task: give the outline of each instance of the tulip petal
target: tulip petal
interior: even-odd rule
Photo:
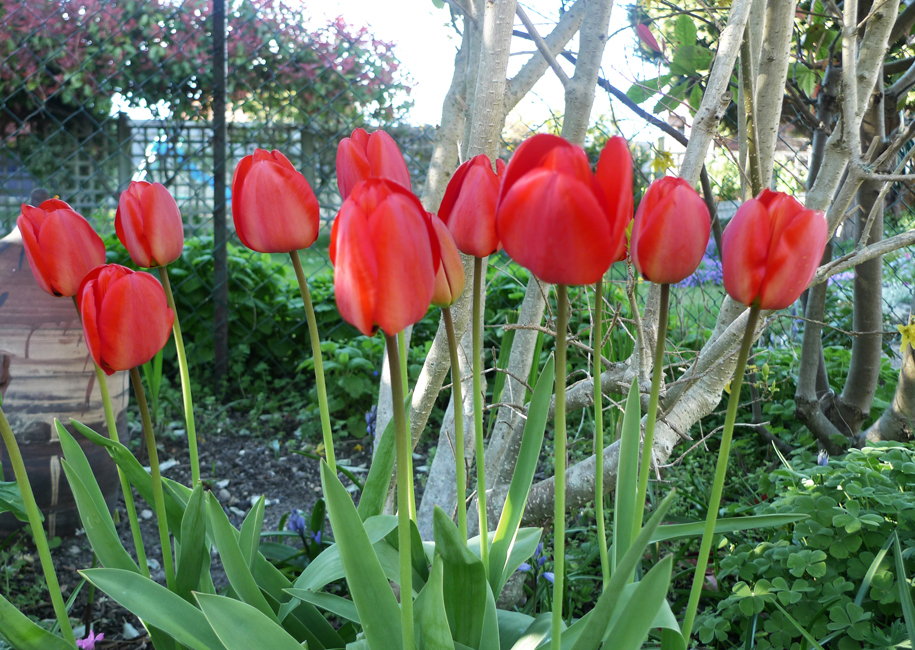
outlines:
[[[393,194],[379,205],[369,217],[369,231],[378,264],[378,301],[375,311],[375,322],[389,335],[395,334],[424,317],[432,298],[436,271],[425,213],[418,211],[413,201],[401,194]]]
[[[342,200],[348,198],[352,191],[358,183],[367,179],[371,176],[371,165],[363,147],[350,138],[346,138],[339,143],[336,158],[336,167],[338,187]]]
[[[56,210],[49,214],[41,228],[38,241],[46,267],[49,282],[59,295],[68,296],[75,295],[83,279],[91,270],[105,262],[105,248],[101,239],[83,217],[71,211]]]
[[[265,253],[287,253],[310,247],[317,238],[319,223],[319,207],[316,197],[304,177],[294,170],[270,160],[251,161],[247,158],[240,163],[233,181],[232,210],[237,233],[243,244],[253,250]]]
[[[81,317],[84,338],[89,352],[97,365],[101,366],[101,347],[98,329],[98,305],[95,292],[91,286],[88,291],[80,291],[79,309]],[[109,369],[103,368],[109,375],[114,373]]]
[[[139,266],[147,268],[153,266],[150,244],[144,231],[144,207],[137,192],[143,192],[143,187],[133,187],[122,193],[116,214],[115,223],[117,237],[128,251],[133,262]]]
[[[144,231],[151,254],[152,265],[137,264],[141,266],[162,266],[172,263],[180,257],[183,250],[184,238],[183,222],[176,201],[169,191],[161,183],[154,183],[143,191],[140,200],[144,217]]]
[[[17,225],[21,233],[26,254],[33,276],[40,287],[46,292],[52,295],[60,295],[51,285],[48,280],[49,276],[48,270],[41,255],[41,250],[38,240],[38,232],[36,222],[24,214],[17,218]],[[30,206],[23,206],[23,214],[25,209]]]
[[[369,135],[365,151],[372,170],[372,175],[393,181],[407,190],[411,190],[411,182],[409,172],[402,153],[394,140],[387,132],[378,130]]]
[[[484,258],[498,250],[499,242],[495,226],[495,213],[500,181],[498,177],[492,170],[491,162],[484,153],[460,166],[449,183],[438,214],[447,225],[459,250],[466,254]]]
[[[515,183],[528,173],[539,167],[541,162],[551,150],[558,148],[569,148],[573,146],[561,137],[549,134],[536,134],[523,142],[515,151],[502,177],[498,203],[501,204]]]
[[[465,277],[462,259],[449,230],[442,220],[434,217],[431,220],[441,253],[441,260],[436,274],[432,304],[439,307],[451,306],[463,291],[465,284]]]
[[[573,285],[592,284],[599,280],[610,266],[615,249],[607,246],[611,232],[605,212],[588,185],[560,173],[539,169],[527,174],[513,185],[500,203],[497,218],[497,231],[505,250],[516,262],[529,269],[541,280],[548,283]]]
[[[335,261],[334,283],[336,302],[341,316],[366,336],[371,336],[375,334],[374,316],[378,298],[378,265],[374,250],[369,239],[365,235],[369,230],[368,222],[364,214],[353,203],[345,202],[334,223],[334,235]]]
[[[769,251],[767,262],[767,272],[762,284],[762,290],[760,294],[760,308],[765,309],[778,310],[790,306],[808,286],[819,266],[828,236],[827,225],[822,213],[806,209],[785,224],[778,238],[773,240],[773,245]]]
[[[98,332],[103,368],[114,370],[128,370],[148,362],[163,348],[168,339],[175,317],[174,312],[168,308],[164,290],[157,280],[147,273],[133,273],[110,282],[104,293],[98,315]]]
[[[766,264],[770,239],[770,226],[768,213],[762,203],[752,198],[741,206],[724,231],[722,239],[722,269],[725,288],[728,294],[735,300],[748,306],[752,305],[758,297],[766,272]]]

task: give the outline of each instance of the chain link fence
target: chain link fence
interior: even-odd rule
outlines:
[[[172,270],[177,295],[193,308],[179,315],[196,359],[211,362],[218,376],[242,371],[246,365],[267,362],[274,373],[284,373],[312,354],[304,330],[304,310],[285,290],[294,276],[284,256],[268,259],[239,247],[230,215],[231,175],[238,161],[258,148],[279,149],[303,172],[320,200],[322,224],[321,237],[303,259],[311,282],[329,274],[329,225],[340,204],[335,175],[336,144],[356,127],[387,128],[407,153],[415,189],[421,188],[431,147],[431,130],[406,125],[408,78],[400,72],[391,45],[339,18],[325,22],[309,20],[299,10],[276,0],[249,0],[228,4],[223,0],[151,0],[13,0],[0,5],[0,236],[9,232],[31,192],[40,186],[71,204],[106,238],[112,234],[119,195],[133,179],[163,183],[176,198],[185,222],[187,246],[184,257]],[[118,246],[109,246],[109,258],[126,261]]]

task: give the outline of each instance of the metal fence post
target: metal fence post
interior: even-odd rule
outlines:
[[[226,205],[227,173],[226,167],[227,149],[226,105],[227,54],[226,41],[226,9],[225,0],[214,0],[213,11],[213,55],[214,79],[213,127],[214,221],[214,279],[213,290],[214,312],[214,341],[215,349],[214,378],[217,389],[221,386],[227,373],[228,351],[228,319]]]

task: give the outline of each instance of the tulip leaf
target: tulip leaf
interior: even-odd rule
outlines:
[[[304,602],[309,603],[327,611],[342,619],[350,621],[361,625],[358,613],[353,602],[345,598],[331,594],[291,588],[286,590],[287,593]]]
[[[521,445],[509,489],[490,551],[490,565],[489,578],[494,593],[500,593],[507,579],[516,568],[507,566],[506,561],[517,534],[533,481],[539,458],[551,401],[555,360],[551,357],[542,371],[534,389],[524,427]]]
[[[82,482],[85,488],[84,497],[91,499],[94,509],[100,512],[108,513],[109,509],[99,486],[93,470],[84,452],[79,444],[61,423],[56,418],[54,422],[64,456],[77,476]],[[117,533],[113,520],[110,516],[97,523],[105,526],[108,533],[116,537]]]
[[[502,584],[518,569],[520,565],[532,556],[541,540],[542,533],[542,529],[525,527],[519,529],[511,546],[508,559],[504,571],[507,575]]]
[[[5,512],[10,512],[19,520],[28,523],[28,515],[26,511],[20,490],[17,483],[13,482],[0,482],[0,513]],[[42,522],[44,519],[43,515],[39,512]]]
[[[268,648],[272,650],[302,650],[302,646],[285,630],[257,609],[245,603],[223,596],[196,594],[199,605],[211,627],[228,650],[250,650],[254,648]]]
[[[249,570],[253,572],[255,559],[258,548],[263,523],[265,504],[265,497],[262,495],[255,505],[249,512],[245,518],[242,525],[239,538],[239,545],[243,556],[249,565]]]
[[[657,615],[665,601],[670,582],[674,556],[668,556],[656,565],[636,585],[631,596],[623,601],[625,605],[616,622],[612,627],[608,637],[608,647],[620,650],[640,650]]]
[[[445,606],[454,641],[478,649],[483,629],[483,622],[487,599],[488,584],[481,559],[466,547],[454,522],[440,507],[435,506],[433,518],[433,526],[436,549],[444,560],[443,577]]]
[[[20,650],[74,650],[74,646],[58,636],[41,627],[19,611],[16,607],[0,594],[0,631],[5,639],[11,643],[13,648]]]
[[[498,617],[495,599],[492,591],[488,583],[484,583],[484,587],[486,591],[486,597],[485,606],[482,623],[482,631],[478,647],[481,650],[500,650],[500,639],[498,623]]]
[[[545,612],[535,618],[519,612],[501,610],[497,611],[501,650],[511,650],[517,646],[517,650],[524,648],[534,648],[547,638],[551,628],[551,613]]]
[[[260,610],[265,616],[278,623],[276,615],[270,607],[261,591],[239,546],[234,530],[225,513],[213,494],[208,493],[208,517],[212,526],[214,539],[225,571],[230,584],[238,596],[240,600]]]
[[[395,456],[395,431],[393,417],[386,426],[378,443],[378,447],[374,454],[368,476],[362,491],[358,508],[358,513],[362,521],[382,514],[394,470]],[[412,404],[412,392],[409,392],[404,401],[408,431]]]
[[[626,402],[621,435],[614,512],[612,567],[616,567],[631,545],[636,520],[635,509],[638,480],[641,416],[637,379],[633,379]]]
[[[295,581],[294,587],[298,590],[318,591],[328,584],[346,576],[338,545],[334,544],[323,551],[316,559],[311,562]],[[364,524],[364,529],[372,546],[381,541],[397,526],[397,517],[393,515],[379,515],[366,520]]]
[[[339,480],[330,470],[326,462],[321,462],[322,486],[334,535],[347,578],[347,583],[361,621],[368,645],[374,650],[399,650],[403,646],[400,608],[351,498]]]
[[[454,648],[445,607],[443,591],[443,570],[444,564],[441,555],[435,554],[429,578],[414,603],[415,638],[417,643],[417,650],[448,650]]]
[[[913,600],[908,580],[906,576],[901,546],[897,530],[892,536],[893,540],[894,555],[896,571],[896,581],[898,586],[900,602],[902,607],[904,621],[910,641],[915,642],[915,604]]]
[[[292,613],[281,619],[281,625],[285,630],[300,642],[305,643],[310,650],[324,650],[328,646],[321,642],[312,632],[309,626],[305,625],[297,615],[300,609],[309,608],[315,611],[316,615],[327,622],[323,615],[312,605],[297,600],[293,600],[299,607]],[[275,611],[279,610],[281,606],[280,602],[265,592],[264,595],[272,609]],[[340,639],[334,643],[330,644],[330,647],[342,647],[346,644]]]
[[[89,427],[71,418],[71,424],[82,434],[95,444],[107,448],[114,461],[124,473],[129,482],[147,503],[154,507],[154,502],[152,478],[130,451],[121,443],[100,435]],[[177,503],[170,492],[166,489],[165,496],[166,517],[169,531],[176,535],[180,530],[183,513],[183,507]]]
[[[113,522],[107,508],[99,510],[88,489],[68,460],[64,459],[61,463],[75,499],[81,522],[84,527],[93,550],[104,567],[121,569],[140,573],[138,565],[124,548],[116,532],[112,532]],[[90,481],[98,487],[93,476]],[[107,522],[111,522],[110,530]]]
[[[209,558],[209,546],[206,542],[206,520],[205,505],[203,501],[203,484],[199,482],[194,489],[186,508],[182,523],[181,539],[176,576],[176,593],[189,602],[193,603],[191,591],[197,589],[204,565],[204,560]]]
[[[159,584],[138,574],[117,569],[87,569],[80,572],[87,580],[141,619],[146,624],[158,628],[192,650],[227,650],[213,631],[204,614],[194,606]]]
[[[809,515],[802,513],[780,513],[775,514],[741,517],[721,518],[716,521],[715,534],[771,527],[780,527],[808,518]],[[651,539],[651,543],[653,543],[686,537],[701,536],[704,531],[705,521],[682,524],[664,525],[659,527]]]
[[[671,491],[660,503],[656,511],[645,525],[628,550],[621,558],[606,587],[589,615],[585,624],[579,628],[578,623],[569,629],[569,633],[576,627],[577,641],[571,646],[572,650],[597,650],[623,592],[623,588],[630,582],[630,578],[648,545],[652,535],[660,524],[673,502],[675,491]]]

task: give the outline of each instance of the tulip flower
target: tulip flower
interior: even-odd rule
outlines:
[[[434,291],[435,278],[440,262],[440,249],[432,221],[417,198],[407,189],[387,179],[370,179],[357,185],[344,203],[333,225],[329,253],[335,268],[334,286],[338,308],[344,319],[370,337],[379,327],[391,336],[422,319],[429,307]]]
[[[130,370],[151,360],[167,342],[175,317],[174,312],[168,308],[165,293],[159,282],[148,273],[137,273],[121,265],[110,264],[96,268],[85,277],[76,295],[77,305],[81,315],[84,335],[89,351],[98,365],[109,375],[120,370]]]
[[[711,226],[709,211],[703,199],[684,179],[668,176],[653,182],[646,191],[636,213],[633,226],[630,249],[633,263],[644,278],[658,284],[675,284],[689,276],[698,268],[708,243]]]
[[[440,250],[441,261],[436,274],[433,296],[431,302],[436,307],[449,307],[454,304],[463,291],[465,284],[465,278],[462,259],[452,236],[444,222],[433,215],[429,214],[430,221],[437,237]]]
[[[264,253],[288,253],[310,247],[317,239],[319,227],[319,205],[314,193],[303,175],[297,171],[288,159],[280,152],[257,149],[254,154],[244,157],[236,167],[232,184],[232,212],[236,231],[243,245],[252,250]]]
[[[448,185],[438,212],[439,218],[444,221],[453,237],[458,249],[465,254],[480,257],[485,257],[495,252],[500,246],[495,224],[496,204],[499,193],[500,180],[504,173],[506,166],[502,160],[496,160],[497,172],[493,172],[491,160],[485,154],[481,154],[459,166]]]
[[[336,159],[336,167],[338,186],[341,196],[345,201],[359,182],[372,178],[383,178],[393,181],[408,190],[411,189],[410,175],[402,154],[392,137],[384,131],[379,130],[369,134],[361,128],[356,128],[350,138],[345,138],[339,143]]]
[[[505,171],[497,207],[496,228],[503,247],[510,256],[544,282],[566,285],[592,284],[600,279],[625,246],[625,229],[631,216],[631,160],[623,139],[613,140],[602,151],[596,175],[591,172],[585,151],[556,136],[540,133],[525,141],[516,151]],[[628,176],[630,183],[622,182]]]
[[[34,276],[40,287],[51,295],[71,297],[76,294],[84,277],[94,268],[105,263],[105,245],[86,219],[76,212],[66,202],[56,199],[50,199],[35,207],[23,204],[21,214],[17,220],[26,254]]]
[[[794,198],[786,194],[765,189],[757,198],[747,201],[741,206],[724,231],[722,242],[722,264],[725,289],[733,299],[748,306],[756,306],[764,310],[778,310],[790,306],[809,285],[821,260],[828,239],[827,224],[822,212],[806,209]]]
[[[143,181],[130,182],[128,189],[121,193],[115,220],[115,226],[117,237],[128,251],[134,263],[141,267],[148,268],[167,265],[178,259],[182,252],[184,240],[183,223],[176,201],[165,187],[160,183],[150,183]]]

